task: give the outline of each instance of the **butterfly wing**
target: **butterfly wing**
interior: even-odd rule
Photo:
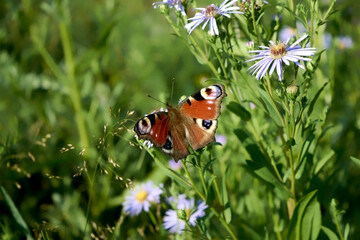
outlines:
[[[171,126],[171,123],[177,119],[177,116],[171,122],[168,112],[157,112],[148,115],[138,121],[135,125],[134,130],[139,138],[140,139],[145,139],[151,141],[156,147],[160,147],[163,152],[172,156],[176,160],[186,157],[189,153],[187,146],[185,142],[185,135],[184,128],[179,125],[177,126]],[[178,110],[175,109],[169,106],[170,115],[175,115],[172,113],[177,112],[174,114],[179,114]]]
[[[140,139],[144,139],[148,140],[153,143],[156,147],[163,147],[166,142],[169,131],[169,120],[168,113],[166,112],[157,112],[150,114],[141,119],[135,124],[134,129],[134,130],[139,138]]]
[[[215,133],[217,126],[217,119],[221,112],[221,103],[222,99],[226,96],[225,87],[221,84],[215,84],[202,89],[189,97],[184,101],[182,103],[179,108],[181,113],[184,118],[184,123],[185,129],[186,139],[194,150],[196,150],[203,147],[209,143],[215,141]]]

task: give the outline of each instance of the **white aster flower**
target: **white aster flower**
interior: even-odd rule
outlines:
[[[153,4],[154,8],[158,8],[157,7],[166,5],[167,6],[170,8],[173,8],[173,6],[176,10],[181,12],[184,16],[186,15],[184,7],[181,0],[163,0],[163,2],[154,2]]]
[[[308,36],[306,34],[289,46],[287,46],[289,39],[285,42],[280,41],[276,43],[270,40],[270,46],[259,46],[266,50],[259,50],[249,51],[249,53],[257,53],[253,56],[247,62],[255,61],[260,60],[248,69],[252,75],[256,74],[256,79],[262,79],[270,68],[269,75],[270,75],[274,72],[275,68],[281,82],[283,78],[283,61],[287,66],[293,61],[299,68],[306,69],[299,61],[311,61],[311,59],[306,57],[312,56],[316,53],[315,48],[303,48],[298,44]]]
[[[160,201],[160,196],[162,192],[162,190],[158,187],[154,187],[152,182],[148,181],[147,183],[141,183],[143,184],[137,186],[132,190],[130,190],[130,193],[125,197],[125,201],[123,204],[124,208],[124,212],[128,214],[132,217],[136,215],[139,215],[143,210],[148,213],[151,203],[159,203]]]
[[[217,26],[216,19],[217,16],[224,16],[230,18],[230,13],[237,14],[235,13],[243,14],[243,12],[237,11],[241,9],[237,6],[233,6],[233,4],[238,1],[236,0],[226,0],[218,7],[213,4],[210,5],[205,8],[195,8],[200,11],[196,13],[194,17],[188,19],[189,22],[185,25],[185,30],[186,28],[190,35],[192,31],[204,22],[204,23],[202,27],[203,30],[206,26],[208,22],[209,24],[209,30],[211,35],[219,35],[219,31]]]
[[[184,219],[192,226],[196,226],[197,219],[205,216],[205,210],[208,206],[203,201],[199,201],[197,206],[195,206],[195,199],[186,199],[185,193],[181,195],[179,195],[178,199],[172,198],[174,197],[169,198],[169,201],[175,203],[177,206],[177,210],[169,210],[165,213],[164,222],[164,228],[168,230],[171,233],[176,233],[181,234],[185,228],[186,223]]]

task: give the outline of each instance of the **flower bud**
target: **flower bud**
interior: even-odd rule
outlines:
[[[297,85],[293,84],[294,85],[291,85],[286,88],[286,92],[287,96],[293,100],[297,99],[296,98],[299,94],[299,89]]]
[[[252,50],[253,48],[254,50],[254,41],[248,41],[247,43],[246,41],[246,46],[247,48]]]

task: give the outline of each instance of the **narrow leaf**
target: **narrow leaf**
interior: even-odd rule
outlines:
[[[224,207],[224,211],[225,221],[228,223],[230,223],[232,218],[230,205],[227,191],[226,182],[226,174],[225,174],[222,179],[222,187],[221,192],[222,202]]]
[[[259,90],[259,91],[261,98],[267,109],[269,116],[273,119],[276,124],[276,125],[281,126],[283,125],[276,106],[273,102],[270,97],[264,90],[260,89]]]
[[[354,157],[350,157],[350,159],[354,162],[356,166],[360,167],[360,159]]]
[[[302,240],[317,239],[319,233],[321,228],[321,218],[320,205],[317,200],[316,195],[317,189],[316,191],[311,192],[305,196],[298,202],[296,206],[292,217],[290,223],[287,234],[287,239]]]
[[[9,195],[8,194],[6,190],[1,186],[0,189],[4,197],[5,201],[9,208],[16,222],[17,222],[21,229],[24,233],[27,239],[33,239],[33,238],[27,225],[25,221],[18,210],[16,206]]]
[[[336,153],[332,150],[330,150],[321,160],[317,162],[315,169],[315,174],[316,176],[319,172],[324,166],[335,154]]]
[[[251,115],[249,111],[248,111],[243,107],[239,104],[233,101],[226,106],[228,110],[229,110],[238,116],[243,120],[245,121],[249,121],[251,119]]]
[[[338,236],[330,229],[326,227],[322,226],[321,229],[327,236],[329,239],[330,240],[339,240]]]
[[[314,108],[314,106],[317,100],[324,89],[328,83],[329,82],[325,82],[325,84],[319,89],[310,103],[309,108],[307,115],[310,116]]]

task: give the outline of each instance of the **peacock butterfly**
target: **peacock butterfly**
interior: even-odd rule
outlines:
[[[167,111],[161,111],[152,113],[139,120],[135,125],[134,129],[139,139],[144,139],[148,140],[156,146],[161,148],[163,152],[173,157],[176,162],[180,159],[184,158],[189,155],[188,144],[195,150],[199,149],[210,143],[215,141],[215,132],[217,128],[217,119],[220,115],[221,103],[222,99],[226,96],[224,85],[220,84],[214,84],[200,90],[181,102],[177,107],[173,107],[167,104]]]

